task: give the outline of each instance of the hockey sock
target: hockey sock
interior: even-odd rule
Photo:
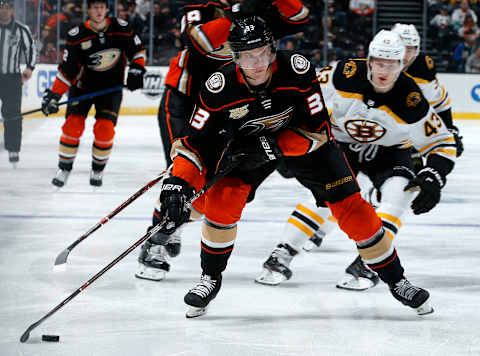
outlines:
[[[201,266],[203,273],[212,276],[213,278],[220,275],[226,268],[228,260],[230,256],[234,246],[234,241],[219,243],[209,241],[202,237],[201,244]]]
[[[378,262],[372,263],[367,262],[367,264],[372,270],[376,272],[381,280],[389,285],[395,284],[399,281],[404,278],[404,270],[401,264],[395,248],[394,247],[392,254]]]

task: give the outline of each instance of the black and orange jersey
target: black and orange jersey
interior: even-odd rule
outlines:
[[[191,162],[185,172],[179,172],[174,164],[174,174],[182,177],[190,182],[195,181],[195,177],[205,169],[211,173],[223,150],[225,145],[230,139],[239,140],[248,136],[267,134],[276,138],[280,148],[285,156],[299,156],[314,151],[330,139],[329,119],[315,71],[308,60],[302,55],[294,52],[279,51],[272,65],[272,74],[270,80],[261,89],[249,87],[240,69],[232,62],[211,75],[201,88],[195,108],[189,122],[194,133],[174,143],[174,162],[179,158]]]
[[[186,5],[183,9],[184,14],[181,20],[181,30],[188,47],[181,51],[171,61],[165,84],[188,96],[197,94],[200,86],[211,73],[232,59],[230,50],[226,42],[231,24],[230,20],[225,17],[225,11],[229,11],[230,7],[218,1],[201,1],[203,2]],[[276,39],[302,31],[304,26],[308,21],[309,10],[299,0],[276,0],[265,14],[257,14],[266,20]]]
[[[63,94],[73,85],[79,88],[96,90],[110,88],[124,83],[125,70],[127,61],[145,65],[145,50],[141,40],[133,31],[127,22],[110,16],[107,20],[109,26],[102,32],[98,32],[89,27],[88,21],[81,25],[73,27],[68,31],[66,47],[63,53],[63,58],[58,68],[59,70],[52,91]]]

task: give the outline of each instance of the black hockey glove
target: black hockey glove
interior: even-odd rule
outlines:
[[[463,141],[462,143],[463,136],[460,136],[459,133],[459,129],[455,126],[453,126],[447,130],[454,136],[455,140],[457,153],[457,157],[460,157],[462,154],[464,150]]]
[[[61,97],[62,96],[58,94],[53,92],[49,89],[45,89],[42,99],[42,111],[47,117],[50,113],[51,114],[57,113],[59,110],[59,101]]]
[[[187,201],[194,195],[194,190],[184,179],[174,176],[166,178],[163,182],[160,196],[161,208],[160,212],[162,217],[167,217],[167,221],[163,228],[160,231],[166,234],[171,234],[181,225],[189,220],[190,214],[190,209],[186,205]]]
[[[126,85],[129,90],[132,91],[143,88],[144,84],[144,82],[143,78],[146,71],[146,69],[142,66],[136,63],[131,63],[129,67],[127,79],[127,83]]]
[[[230,158],[239,170],[252,170],[260,167],[270,162],[278,159],[282,157],[282,153],[276,142],[273,138],[263,135],[261,136],[253,136],[240,139],[232,144],[232,150],[230,156]]]
[[[417,215],[425,213],[429,211],[434,207],[435,207],[440,200],[441,194],[441,189],[445,184],[445,179],[440,174],[440,173],[433,168],[429,167],[426,167],[419,171],[416,177],[410,181],[404,189],[403,191],[421,189],[417,196],[413,201],[411,205],[413,212]]]

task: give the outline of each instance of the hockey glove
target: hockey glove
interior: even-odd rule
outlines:
[[[50,90],[51,89],[46,89],[44,92],[42,99],[42,111],[47,117],[50,113],[51,114],[57,113],[59,110],[59,101],[61,97],[62,96]]]
[[[231,158],[240,170],[252,170],[260,167],[268,163],[281,158],[282,154],[274,138],[263,135],[261,136],[254,136],[240,139],[239,141],[233,143]]]
[[[160,195],[161,210],[160,211],[162,217],[166,217],[166,223],[160,231],[166,234],[170,235],[181,225],[189,220],[190,214],[190,209],[186,204],[189,199],[194,195],[194,190],[184,179],[174,176],[164,179]]]
[[[410,181],[404,189],[404,191],[411,190],[421,190],[411,204],[411,208],[416,215],[422,214],[427,212],[437,205],[440,200],[441,194],[441,189],[445,183],[445,179],[440,174],[440,173],[433,168],[429,167],[426,167],[419,171],[416,177]]]
[[[452,134],[453,134],[455,140],[457,153],[457,157],[460,157],[462,154],[464,150],[463,141],[462,143],[463,136],[459,136],[459,130],[456,126],[453,126],[447,130]]]
[[[129,90],[132,91],[143,88],[144,84],[144,82],[143,78],[146,71],[146,69],[142,66],[136,63],[131,63],[129,67],[127,79],[127,83],[126,85]]]

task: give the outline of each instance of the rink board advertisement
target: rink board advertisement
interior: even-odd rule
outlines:
[[[460,119],[480,119],[480,74],[438,74],[438,79],[447,89],[452,100],[452,105],[454,112],[454,117]],[[164,85],[163,84],[169,67],[147,67],[147,72],[145,76],[145,88],[134,92],[124,89],[121,114],[126,115],[156,115]],[[23,92],[23,96],[22,111],[32,110],[40,107],[42,95],[46,88],[51,88],[57,73],[57,65],[37,65],[32,78],[24,85]],[[41,116],[41,114],[33,114],[32,116]],[[66,95],[61,99],[66,101]]]

